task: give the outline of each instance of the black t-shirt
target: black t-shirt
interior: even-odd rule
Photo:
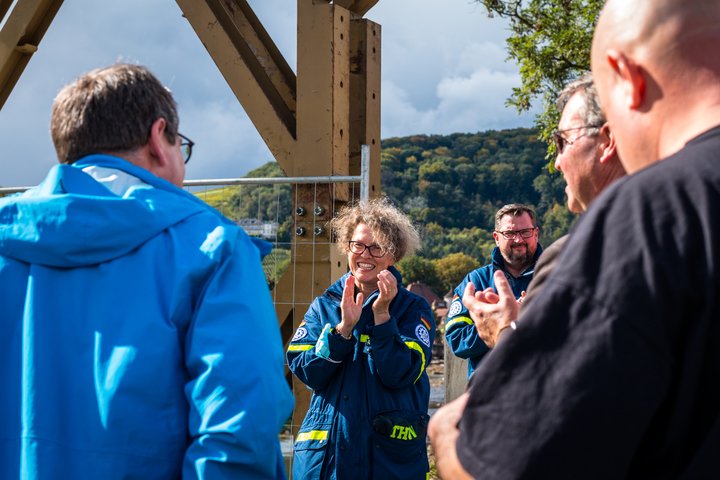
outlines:
[[[720,126],[692,140],[680,152],[614,184],[596,200],[574,230],[542,292],[521,314],[516,331],[508,335],[486,358],[471,382],[469,402],[460,423],[461,434],[457,444],[460,462],[473,476],[485,478],[605,478],[720,478]]]

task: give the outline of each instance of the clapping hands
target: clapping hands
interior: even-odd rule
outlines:
[[[500,332],[511,325],[518,315],[519,306],[502,271],[496,271],[494,275],[494,281],[498,294],[490,288],[477,292],[472,282],[468,282],[463,295],[462,301],[474,323],[481,339],[491,348],[495,346]]]

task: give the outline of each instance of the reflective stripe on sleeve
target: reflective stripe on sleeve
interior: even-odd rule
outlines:
[[[471,318],[463,316],[459,316],[461,317],[456,317],[446,323],[446,332],[452,326],[459,323],[464,323],[468,324],[473,325],[473,322]]]
[[[291,345],[289,346],[287,351],[289,352],[300,351],[306,351],[311,349],[315,346],[311,344],[297,344],[295,345]]]
[[[311,430],[311,431],[299,433],[297,437],[296,442],[307,441],[314,440],[319,441],[328,440],[328,430]]]
[[[405,341],[406,346],[411,349],[419,352],[421,356],[422,361],[420,371],[413,383],[417,382],[425,369],[425,355],[423,350],[417,342],[411,341]]]

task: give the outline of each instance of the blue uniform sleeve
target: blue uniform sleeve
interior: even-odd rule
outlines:
[[[417,299],[397,317],[393,316],[391,307],[391,319],[387,323],[373,327],[371,338],[373,364],[382,384],[389,388],[403,388],[418,381],[425,370],[431,359],[431,348],[435,335],[436,329],[432,312],[427,302],[423,299]]]
[[[305,316],[304,320],[297,329],[287,349],[286,356],[289,368],[298,379],[315,391],[324,389],[335,375],[345,359],[349,357],[355,346],[356,340],[354,336],[347,340],[338,335],[330,333],[330,329],[339,322],[340,318],[324,319],[319,299],[315,299]]]
[[[213,479],[230,478],[257,479],[284,478],[284,470],[278,435],[292,411],[293,397],[285,379],[282,346],[277,320],[261,266],[259,252],[243,231],[221,229],[220,233],[205,246],[207,255],[217,259],[218,265],[198,300],[194,316],[185,336],[185,359],[189,380],[185,387],[189,408],[189,427],[190,443],[184,459],[183,478]]]
[[[472,320],[466,308],[462,303],[461,298],[464,292],[466,286],[472,279],[470,273],[458,286],[455,290],[453,299],[448,312],[448,317],[445,328],[445,336],[447,343],[454,355],[464,359],[478,357],[484,355],[489,349],[479,336]],[[484,290],[488,286],[475,284],[477,290]]]

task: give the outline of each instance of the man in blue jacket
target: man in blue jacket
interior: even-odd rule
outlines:
[[[3,353],[0,434],[0,478],[46,479],[55,478],[225,478],[264,479],[285,477],[277,434],[292,410],[292,397],[283,375],[283,352],[277,322],[260,263],[260,250],[240,228],[181,188],[193,143],[179,133],[177,110],[171,94],[145,67],[120,64],[90,72],[61,90],[52,108],[51,131],[59,162],[40,185],[19,196],[0,199],[0,349]]]
[[[496,271],[503,271],[516,298],[520,298],[527,289],[534,273],[534,268],[543,248],[538,242],[538,231],[534,211],[531,207],[520,204],[507,204],[497,211],[495,218],[495,230],[493,234],[496,244],[491,255],[492,259],[491,263],[469,273],[455,289],[452,303],[449,309],[445,332],[447,343],[454,354],[459,357],[468,360],[468,379],[489,349],[479,336],[467,309],[462,302],[463,293],[468,282],[473,282],[477,291],[482,291],[488,288],[495,288],[493,276]]]

